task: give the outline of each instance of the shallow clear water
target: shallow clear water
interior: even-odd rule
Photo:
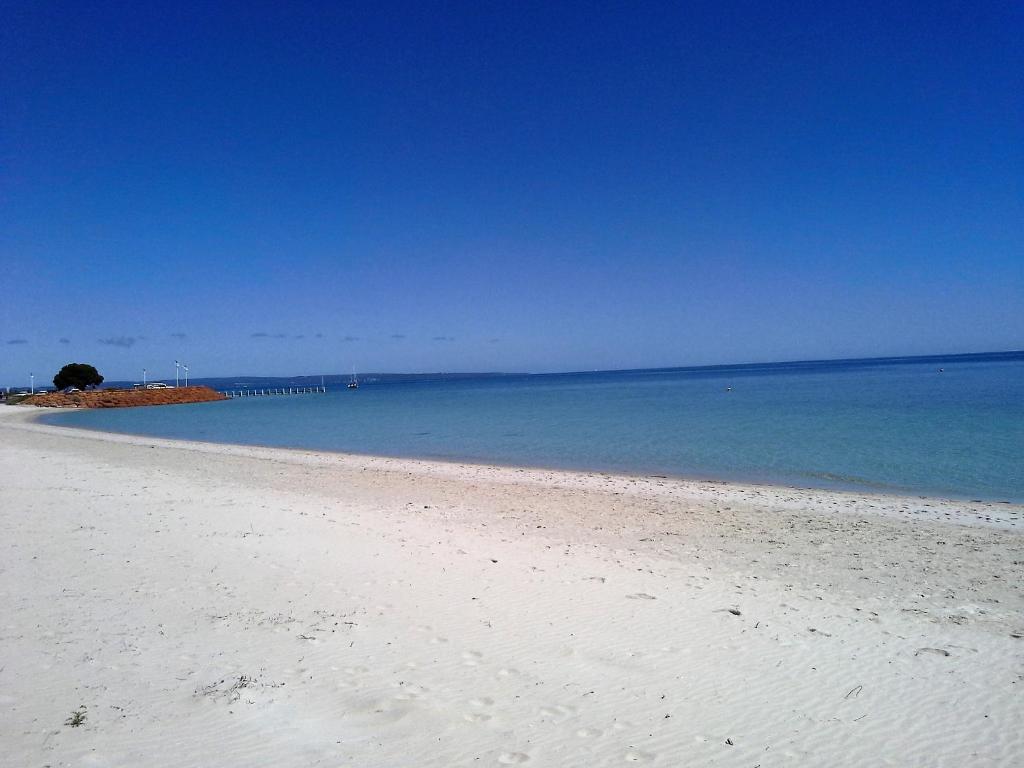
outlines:
[[[246,398],[219,403],[148,408],[91,410],[47,414],[45,421],[73,426],[164,437],[399,456],[468,460],[504,464],[603,470],[1006,500],[1024,502],[1024,354],[971,362],[833,363],[692,371],[649,371],[491,378],[463,381],[365,385],[357,391],[341,390],[312,395]]]

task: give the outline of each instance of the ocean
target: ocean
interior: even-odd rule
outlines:
[[[975,499],[1024,502],[1024,352],[963,357],[908,358],[497,377],[458,380],[365,384],[356,391],[331,387],[326,394],[242,398],[220,403],[52,413],[42,417],[48,423],[115,432],[205,441],[539,467],[579,469]]]

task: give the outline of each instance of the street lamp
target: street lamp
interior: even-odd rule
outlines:
[[[147,383],[147,369],[143,367],[143,386],[145,387]]]
[[[176,359],[175,363],[176,373],[176,380],[175,378],[176,383],[175,386],[177,387],[179,383],[179,375],[180,363]]]
[[[30,384],[31,394],[34,394],[34,373],[30,373]]]
[[[184,371],[185,382],[185,386],[187,389],[188,385],[188,380],[189,368],[187,365],[183,364],[182,363],[182,367]]]

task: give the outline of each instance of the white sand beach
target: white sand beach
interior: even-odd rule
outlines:
[[[633,762],[656,766],[1024,766],[1024,506],[414,461],[177,442],[85,432],[33,424],[31,409],[0,406],[0,764],[7,766],[613,766]]]

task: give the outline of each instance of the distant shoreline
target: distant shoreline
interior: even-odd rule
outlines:
[[[734,373],[755,372],[762,370],[798,372],[826,368],[831,366],[864,367],[879,365],[947,364],[1024,361],[1024,349],[993,352],[940,354],[936,355],[819,359],[670,366],[533,372],[486,371],[474,372],[358,372],[362,384],[446,382],[528,377],[535,378],[602,374],[715,373]],[[248,375],[235,375],[191,378],[196,384],[218,389],[258,388],[276,386],[304,386],[324,384],[328,386],[344,386],[351,379],[351,373],[333,373],[278,376]],[[129,388],[137,383],[130,380],[111,380],[106,387]],[[167,384],[175,381],[171,379],[153,379]]]

